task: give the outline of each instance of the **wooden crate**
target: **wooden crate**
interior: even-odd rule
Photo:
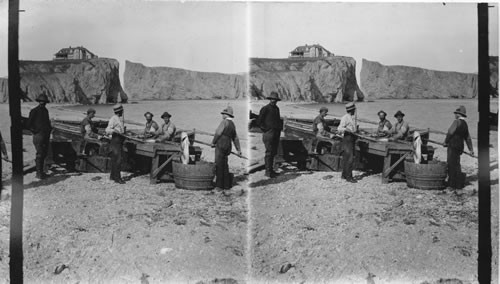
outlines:
[[[311,161],[309,165],[309,168],[313,170],[324,171],[333,171],[338,172],[342,170],[342,156],[328,153],[327,154],[317,155],[315,155],[311,157]]]
[[[111,158],[107,157],[99,156],[91,156],[89,157],[83,157],[79,158],[79,161],[77,166],[77,170],[82,172],[97,173],[109,173],[111,170]]]

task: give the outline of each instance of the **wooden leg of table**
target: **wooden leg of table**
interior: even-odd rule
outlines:
[[[159,155],[155,154],[152,159],[152,163],[150,175],[150,184],[156,184],[157,182],[157,177],[153,177],[153,173],[155,172],[159,165]]]
[[[386,155],[384,158],[384,164],[382,174],[382,182],[383,184],[387,184],[389,181],[389,177],[390,173],[386,173],[386,172],[391,166],[391,155]]]

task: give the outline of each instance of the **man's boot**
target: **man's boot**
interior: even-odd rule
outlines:
[[[39,179],[45,179],[47,177],[43,170],[43,161],[40,160],[42,159],[36,158],[35,163],[36,161],[36,178]]]

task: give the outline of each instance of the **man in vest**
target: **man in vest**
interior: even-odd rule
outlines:
[[[239,155],[241,155],[240,143],[237,134],[235,125],[233,121],[234,116],[232,107],[229,106],[221,112],[223,119],[216,131],[212,143],[213,147],[215,147],[216,180],[216,190],[222,190],[229,189],[232,187],[229,170],[228,161],[228,156],[230,155],[233,142]]]
[[[403,117],[404,118],[405,114],[398,110],[394,116],[397,120],[395,126],[391,129],[390,133],[392,134],[391,140],[403,140],[407,138],[409,131],[409,126],[408,122],[404,121]]]
[[[94,126],[94,121],[93,123],[92,118],[94,118],[96,112],[93,108],[89,108],[87,111],[87,115],[82,121],[80,127],[81,132],[84,137],[84,139],[101,139],[101,137],[98,133],[98,129]]]
[[[124,116],[123,118],[124,110],[122,104],[118,104],[113,107],[114,115],[111,117],[105,130],[106,134],[111,135],[111,140],[110,144],[111,152],[111,168],[110,179],[115,182],[121,184],[125,183],[121,176],[122,155],[124,139],[123,134],[125,133],[126,129],[124,125]]]
[[[157,133],[158,137],[155,142],[161,142],[172,141],[175,136],[176,132],[176,128],[174,124],[170,121],[171,116],[168,112],[164,112],[161,117],[164,121],[164,122],[160,128],[159,128]]]
[[[460,157],[464,149],[464,140],[471,154],[474,155],[473,147],[467,124],[465,120],[466,116],[466,110],[464,106],[460,106],[454,113],[455,115],[455,119],[449,129],[444,142],[446,148],[448,146],[447,153],[448,175],[448,186],[453,189],[459,189],[464,186],[460,180],[461,172]]]
[[[379,119],[378,128],[378,132],[379,136],[384,136],[391,132],[392,126],[392,124],[386,118],[387,114],[385,111],[381,110],[376,114],[378,114],[380,121]]]
[[[348,103],[346,106],[346,113],[341,119],[338,129],[339,134],[343,135],[343,154],[342,158],[343,168],[341,178],[349,182],[354,183],[358,182],[353,178],[352,173],[354,166],[354,160],[355,142],[356,138],[355,134],[358,129],[356,113],[356,108],[354,103]]]
[[[45,179],[47,176],[44,170],[44,163],[48,153],[50,140],[50,135],[52,128],[50,120],[48,111],[46,105],[49,101],[47,96],[43,93],[38,96],[36,100],[39,104],[39,105],[30,111],[28,120],[27,121],[27,127],[33,134],[33,143],[35,147],[36,151],[36,177],[39,179]]]
[[[263,132],[262,138],[266,149],[265,154],[265,176],[272,178],[276,176],[276,173],[274,171],[274,157],[277,153],[278,148],[280,139],[280,133],[282,129],[282,123],[280,115],[280,111],[276,103],[281,100],[280,99],[277,92],[273,92],[266,98],[270,100],[269,104],[261,108],[258,119],[258,124]]]
[[[320,112],[318,116],[313,120],[313,132],[315,136],[324,137],[330,137],[330,128],[331,127],[327,126],[325,118],[328,112],[328,108],[324,107],[321,107],[319,112]]]
[[[144,115],[146,119],[146,123],[144,131],[144,136],[147,137],[154,137],[159,128],[159,126],[153,119],[153,114],[150,112],[146,112]]]

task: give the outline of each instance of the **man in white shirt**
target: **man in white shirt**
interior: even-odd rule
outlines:
[[[358,182],[353,178],[352,173],[354,165],[354,161],[355,141],[356,137],[354,133],[356,133],[358,129],[356,114],[356,108],[354,103],[347,103],[346,108],[347,113],[343,116],[337,130],[343,137],[343,162],[342,160],[343,166],[342,174],[341,178],[349,182],[354,183]]]
[[[111,152],[111,168],[110,179],[119,184],[124,184],[125,182],[121,177],[121,171],[122,155],[124,138],[122,134],[124,134],[126,129],[124,125],[124,119],[123,115],[124,111],[122,104],[118,104],[113,107],[114,114],[110,119],[107,127],[105,133],[112,136],[110,144]]]

